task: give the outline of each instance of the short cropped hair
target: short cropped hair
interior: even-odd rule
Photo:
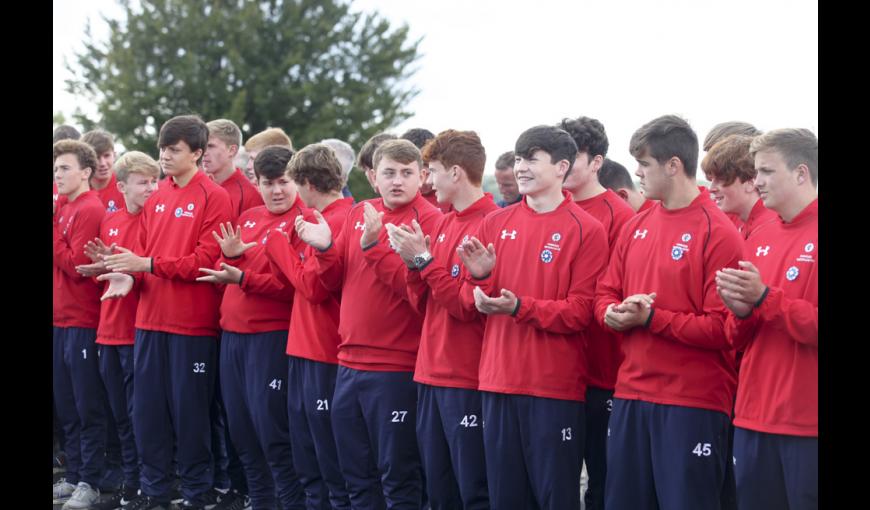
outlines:
[[[357,158],[357,164],[362,169],[374,169],[373,158],[374,153],[379,145],[388,140],[394,140],[398,138],[396,136],[388,133],[380,133],[371,137],[361,148]]]
[[[306,145],[292,157],[286,168],[287,174],[296,184],[303,185],[309,182],[319,192],[325,194],[342,190],[344,182],[341,164],[332,148],[322,143]]]
[[[683,164],[686,175],[690,177],[695,177],[698,157],[699,153],[697,136],[686,120],[674,115],[665,115],[652,120],[641,127],[632,135],[629,148],[631,155],[637,158],[642,158],[647,154],[654,158],[659,164],[663,164],[673,157],[679,158]]]
[[[551,156],[551,163],[556,163],[564,159],[568,161],[569,174],[578,152],[576,143],[569,133],[562,129],[552,126],[540,125],[528,129],[521,134],[516,142],[514,151],[517,157],[528,159],[538,150],[543,150]]]
[[[228,146],[235,145],[240,148],[242,144],[242,134],[240,128],[232,120],[226,119],[218,119],[208,122],[207,124],[209,131],[209,135],[217,138],[223,142]]]
[[[607,135],[604,126],[596,119],[582,116],[575,119],[564,119],[556,126],[566,131],[571,135],[578,147],[578,152],[585,152],[590,160],[598,155],[605,157],[609,146]]]
[[[602,186],[608,189],[613,190],[624,188],[634,190],[635,186],[627,169],[621,164],[606,157],[603,163],[597,174],[599,182]]]
[[[428,130],[423,128],[411,128],[399,137],[411,141],[416,147],[422,151],[423,148],[428,141],[435,138],[435,134]]]
[[[77,140],[66,139],[53,143],[53,162],[60,156],[66,154],[74,154],[81,169],[90,168],[92,178],[97,167],[97,155],[93,148],[88,144]]]
[[[416,161],[419,167],[423,166],[422,156],[419,149],[410,141],[403,139],[396,139],[394,140],[387,140],[378,146],[373,155],[373,168],[376,168],[382,159],[387,158],[402,164],[409,164]]]
[[[273,145],[286,146],[293,151],[292,139],[280,128],[268,128],[249,138],[244,147],[248,152],[261,150],[268,146]]]
[[[262,177],[268,179],[275,179],[285,174],[288,164],[294,155],[294,150],[285,145],[271,145],[261,149],[254,160],[253,166],[254,172],[258,179]]]
[[[158,148],[163,148],[177,143],[182,140],[187,144],[192,152],[200,149],[204,152],[206,148],[208,140],[208,128],[204,121],[197,115],[182,115],[173,117],[164,123],[161,127],[158,138]]]
[[[349,175],[354,165],[355,155],[354,151],[350,144],[342,140],[333,138],[322,140],[320,143],[332,149],[341,165],[343,182],[346,182]]]
[[[750,156],[749,149],[754,137],[743,135],[730,135],[714,144],[707,153],[701,163],[702,169],[707,179],[712,181],[714,178],[720,180],[724,186],[730,185],[737,180],[742,183],[755,179],[757,172],[754,166],[754,158]]]
[[[79,140],[82,134],[74,127],[69,125],[61,125],[54,129],[53,136],[53,143],[62,140],[68,139]]]
[[[111,134],[103,130],[98,130],[87,131],[81,136],[80,141],[89,144],[94,150],[98,156],[110,151],[114,152],[114,139]]]
[[[513,170],[514,165],[515,161],[515,155],[513,151],[507,151],[499,156],[496,161],[495,166],[496,170]]]
[[[474,185],[480,185],[485,167],[486,156],[484,147],[477,133],[473,131],[460,131],[449,129],[440,133],[423,146],[422,155],[423,160],[427,165],[431,161],[435,160],[440,162],[446,167],[458,165],[463,168],[468,176],[469,182]]]
[[[814,186],[818,184],[818,140],[815,134],[807,129],[786,128],[773,130],[768,132],[753,139],[750,149],[750,154],[753,159],[758,151],[775,151],[781,154],[791,171],[801,164],[806,164],[809,169],[812,182]]]
[[[159,164],[151,157],[143,152],[135,151],[131,151],[126,153],[116,160],[114,164],[114,171],[119,182],[127,182],[128,177],[132,174],[139,174],[154,178],[159,178],[160,170]]]
[[[746,122],[738,121],[728,121],[717,124],[709,131],[704,140],[703,145],[703,151],[709,151],[718,142],[731,135],[738,134],[753,137],[761,134],[761,131],[751,124]]]

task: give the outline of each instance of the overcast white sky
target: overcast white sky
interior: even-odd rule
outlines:
[[[816,0],[621,0],[599,1],[562,0],[506,1],[484,0],[354,0],[352,10],[377,11],[395,23],[408,22],[412,39],[422,36],[417,72],[411,79],[421,92],[408,107],[416,114],[391,131],[398,135],[410,127],[424,127],[436,133],[448,128],[477,130],[486,148],[488,174],[499,154],[512,148],[519,133],[536,124],[552,124],[564,117],[591,116],[604,123],[610,142],[609,157],[624,164],[632,174],[636,165],[627,148],[632,133],[645,122],[664,114],[679,114],[689,121],[701,140],[715,123],[731,120],[749,121],[763,130],[785,127],[806,127],[818,134],[818,6]],[[63,80],[69,76],[62,62],[82,47],[85,20],[91,18],[93,34],[104,37],[109,32],[99,17],[100,12],[116,18],[122,11],[113,0],[53,1],[54,65],[53,108],[70,118],[75,107],[95,111],[63,91]]]

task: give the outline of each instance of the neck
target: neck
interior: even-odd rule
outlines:
[[[674,179],[672,187],[667,197],[663,197],[661,202],[664,207],[669,210],[675,210],[687,207],[700,193],[694,179]]]
[[[539,213],[546,213],[555,210],[561,203],[564,199],[561,188],[561,186],[555,187],[547,190],[543,190],[534,196],[530,195],[526,195],[527,202],[530,208]]]
[[[746,222],[750,215],[752,210],[761,198],[755,193],[755,199],[749,201],[740,208],[737,212],[742,221]]]
[[[607,190],[598,183],[596,177],[596,182],[587,185],[577,189],[576,191],[571,191],[574,201],[581,201],[593,198],[605,192]]]
[[[105,189],[111,180],[111,176],[104,180],[99,180],[96,178],[92,178],[90,185],[90,189],[99,190]]]
[[[136,214],[141,210],[140,206],[135,204],[131,201],[127,199],[125,199],[125,206],[127,211],[131,214]]]
[[[221,184],[229,178],[230,178],[235,171],[235,167],[231,165],[227,167],[219,170],[212,174],[215,182]]]
[[[471,185],[467,185],[458,189],[455,198],[450,202],[456,211],[461,212],[469,207],[485,195],[481,187]]]
[[[313,202],[310,206],[321,212],[327,207],[334,202],[343,198],[343,196],[340,191],[336,191],[331,193],[325,194],[318,194],[312,198],[312,202]]]
[[[789,223],[808,206],[817,198],[817,194],[814,188],[811,192],[801,193],[799,197],[780,208],[777,212],[784,222]]]
[[[68,195],[68,201],[71,202],[75,201],[79,196],[86,192],[90,190],[90,187],[86,182],[76,190]]]
[[[173,181],[181,188],[185,187],[193,178],[198,170],[197,167],[193,167],[192,169],[180,175],[176,176],[172,176]]]

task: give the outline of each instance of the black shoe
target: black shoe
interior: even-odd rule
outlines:
[[[177,509],[192,510],[206,510],[207,506],[194,504],[187,500],[183,500],[181,504],[177,505]],[[213,508],[214,506],[212,505],[207,508]]]
[[[148,496],[142,495],[141,494],[121,508],[124,510],[168,510],[170,505],[161,503]]]
[[[222,494],[217,505],[212,510],[252,510],[251,501],[249,497],[231,489],[228,493]]]
[[[113,494],[108,494],[103,496],[100,501],[91,507],[91,510],[114,510],[123,508],[125,510],[129,507],[130,503],[137,498],[138,490],[124,486],[121,489]]]

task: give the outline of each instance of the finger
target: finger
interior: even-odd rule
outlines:
[[[319,224],[326,224],[327,222],[323,216],[319,211],[315,209],[314,212],[315,217],[317,220]]]
[[[749,272],[758,274],[760,273],[758,269],[749,261],[739,261],[738,263],[740,267]]]
[[[243,251],[245,251],[258,245],[258,243],[256,242],[249,242],[251,243],[246,243],[242,245]],[[280,233],[284,234],[285,236],[287,235],[283,232]]]
[[[214,276],[204,276],[196,278],[196,281],[200,282],[213,283],[219,283],[217,278]]]
[[[224,223],[220,223],[219,226],[221,233],[221,237],[224,239],[228,238],[227,237],[227,231],[226,227]]]
[[[495,249],[493,243],[489,243],[486,249],[489,254],[494,257],[495,255]]]
[[[205,273],[209,275],[214,275],[218,274],[218,271],[208,268],[204,268],[200,267],[202,268],[198,268],[199,271]]]
[[[237,225],[234,233],[234,237],[241,239],[241,225]]]
[[[427,234],[424,238],[425,245],[428,252],[430,250],[431,242],[430,236],[428,235]]]
[[[223,240],[213,229],[212,234],[213,236],[216,241],[220,244],[221,244]]]
[[[515,294],[510,291],[511,290],[505,289],[501,289],[501,295],[506,298],[510,300],[512,300],[516,298]]]

